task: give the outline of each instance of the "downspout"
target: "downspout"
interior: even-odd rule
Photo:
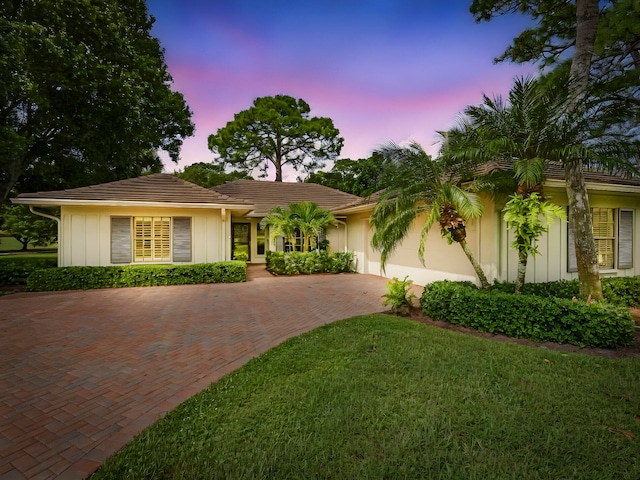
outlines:
[[[34,210],[34,206],[30,205],[29,208],[30,212],[36,215],[53,220],[57,223],[57,228],[58,250],[58,255],[57,262],[59,268],[62,264],[63,250],[61,247],[61,222],[60,218],[41,212]]]
[[[226,208],[221,208],[222,231],[222,260],[225,261],[227,260],[227,236],[226,219],[227,215],[226,212]]]

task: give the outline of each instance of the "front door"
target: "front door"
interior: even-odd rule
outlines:
[[[232,259],[238,259],[250,261],[251,257],[250,240],[251,224],[249,223],[233,223],[232,227],[233,232]],[[241,257],[245,256],[241,254],[246,254],[245,258]]]

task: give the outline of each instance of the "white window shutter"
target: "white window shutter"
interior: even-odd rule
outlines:
[[[620,209],[618,212],[618,269],[625,269],[633,267],[633,211],[631,210]]]
[[[131,217],[111,217],[111,263],[116,264],[131,263],[132,248],[131,235],[132,228],[131,223]]]
[[[567,220],[568,218],[567,227],[567,272],[578,272],[577,264],[577,260],[576,256],[575,247],[574,235],[573,230],[571,226],[571,221],[570,217],[571,213],[569,207],[567,207]]]
[[[192,262],[192,246],[191,223],[191,217],[173,217],[173,262]]]

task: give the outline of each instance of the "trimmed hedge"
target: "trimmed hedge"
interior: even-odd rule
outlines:
[[[37,270],[48,268],[53,268],[57,266],[57,256],[54,254],[48,257],[38,257],[15,255],[11,255],[0,257],[0,286],[11,285],[22,285],[26,283],[28,277]]]
[[[630,307],[640,306],[640,276],[633,277],[606,277],[601,279],[604,299],[610,303]],[[542,283],[527,283],[522,286],[522,294],[544,297],[555,297],[569,299],[574,297],[579,297],[579,280],[562,280]],[[506,282],[496,283],[492,287],[492,291],[497,291],[507,293],[514,293],[515,289],[515,284]]]
[[[40,270],[31,274],[27,280],[27,291],[36,291],[70,290],[148,286],[161,286],[212,283],[230,283],[246,281],[246,262],[234,261],[197,264],[187,265],[136,265],[119,267],[115,266],[87,266],[63,267]]]
[[[489,293],[480,290],[470,282],[462,283],[444,281],[430,284],[425,287],[420,302],[423,313],[437,320],[444,320],[454,324],[473,328],[480,331],[539,341],[549,341],[557,343],[567,343],[581,346],[604,347],[608,348],[633,344],[635,340],[634,322],[626,307],[594,302],[590,305],[565,299],[522,294],[516,295],[495,291]]]
[[[337,252],[331,254],[323,249],[319,251],[305,252],[292,252],[288,253],[269,251],[266,252],[266,269],[274,275],[291,275],[321,273],[333,273],[354,272],[354,254],[351,252]]]

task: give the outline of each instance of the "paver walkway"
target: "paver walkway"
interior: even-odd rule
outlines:
[[[138,433],[183,401],[249,360],[286,339],[335,320],[383,310],[380,297],[386,290],[386,278],[355,274],[276,277],[254,273],[246,283],[17,294],[0,297],[0,479],[84,478]]]

